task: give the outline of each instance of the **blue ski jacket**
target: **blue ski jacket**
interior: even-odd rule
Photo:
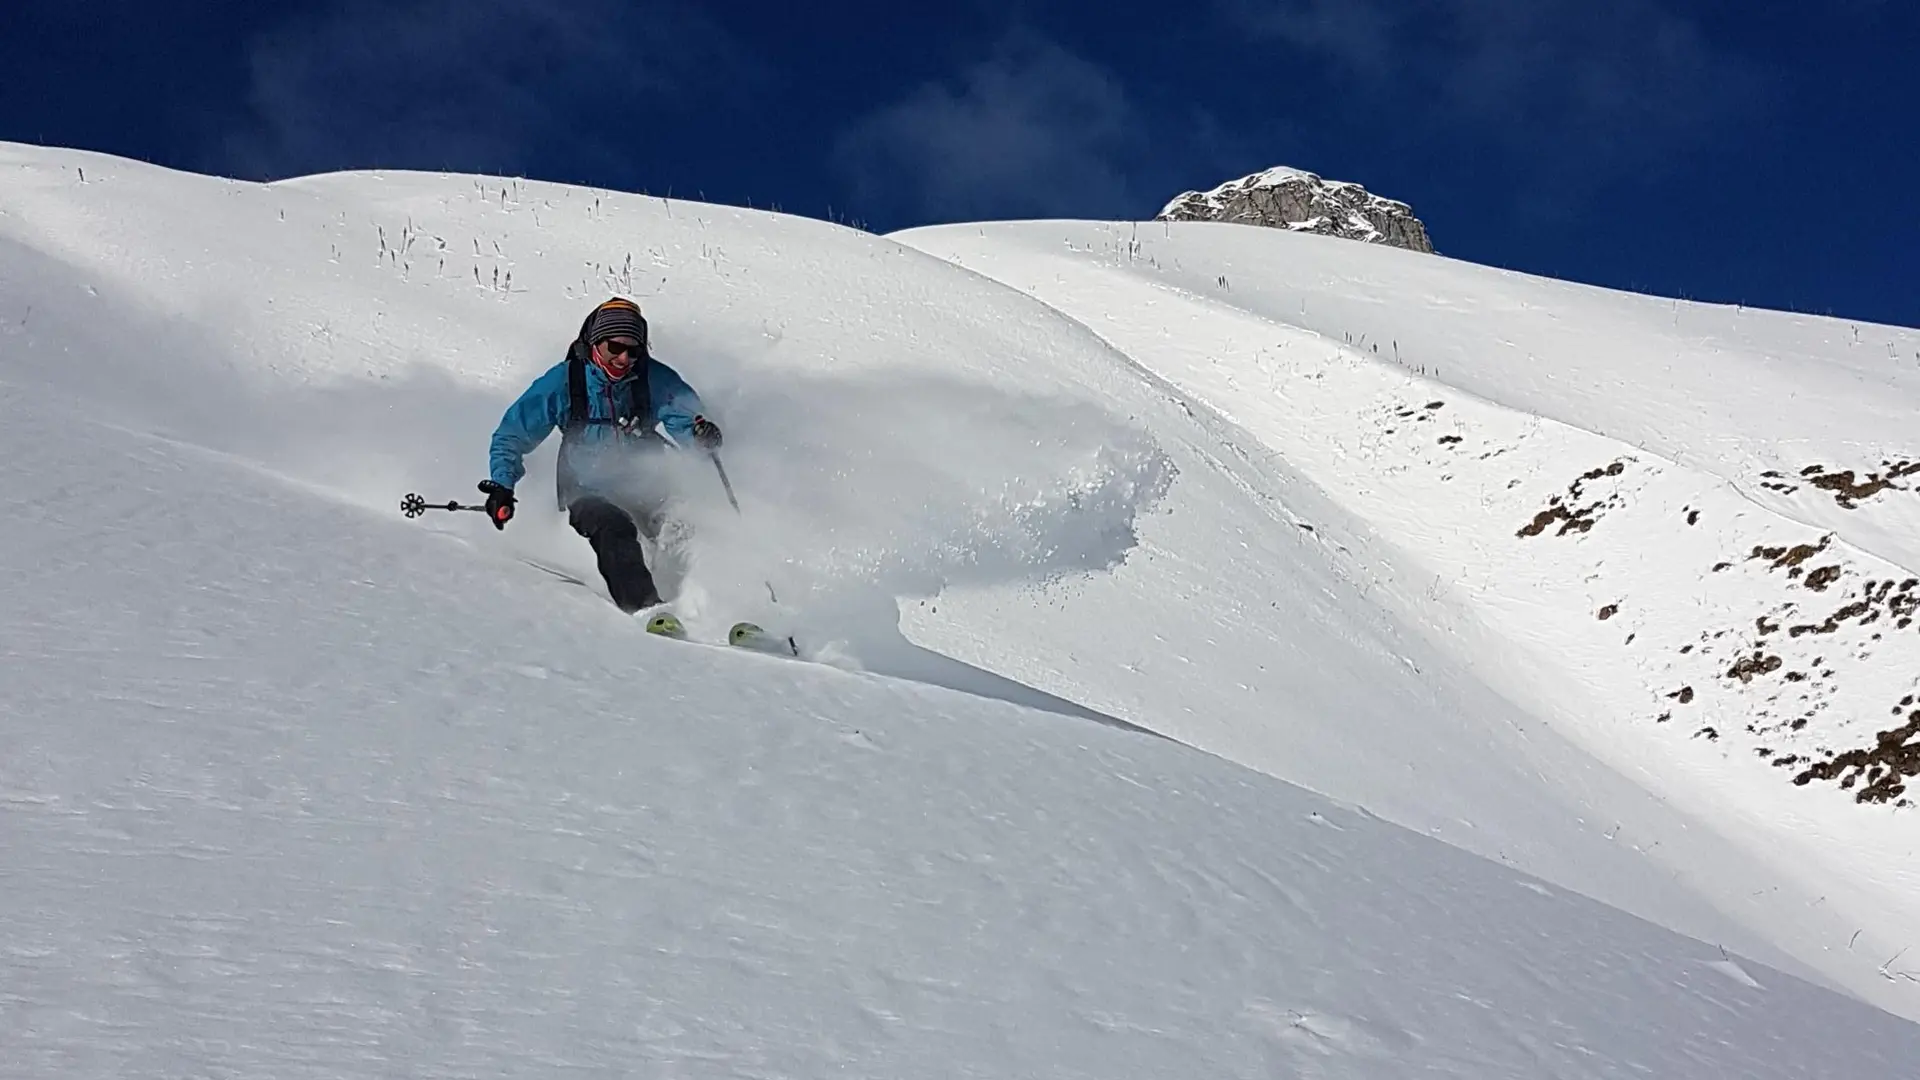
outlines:
[[[562,507],[585,494],[617,495],[620,460],[634,450],[658,449],[664,445],[654,430],[656,423],[677,441],[690,440],[695,418],[704,412],[700,398],[672,368],[650,357],[619,380],[610,379],[602,369],[574,354],[584,351],[577,342],[569,357],[539,376],[505,412],[490,441],[490,478],[511,489],[525,474],[524,459],[557,428],[564,432],[556,485]],[[570,364],[583,363],[588,414],[579,424],[572,415]]]

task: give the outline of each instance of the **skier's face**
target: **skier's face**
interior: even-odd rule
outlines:
[[[595,359],[603,368],[616,377],[622,376],[631,369],[640,350],[639,342],[627,337],[615,337],[595,345]]]

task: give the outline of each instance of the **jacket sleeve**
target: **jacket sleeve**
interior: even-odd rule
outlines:
[[[704,415],[704,407],[699,397],[672,368],[656,360],[649,360],[648,382],[653,412],[656,419],[676,441],[685,442],[691,438],[694,418]]]
[[[538,447],[555,428],[563,426],[568,420],[569,407],[566,365],[564,361],[536,379],[505,412],[491,439],[489,477],[496,483],[511,488],[525,475],[524,456]]]

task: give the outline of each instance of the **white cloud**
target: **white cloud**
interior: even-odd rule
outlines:
[[[1143,120],[1118,79],[1104,69],[1050,43],[1018,38],[1004,43],[993,56],[966,69],[956,81],[925,84],[854,124],[838,141],[837,157],[864,204],[931,216],[1079,216],[1132,207],[1135,197],[1121,163],[1144,141]]]

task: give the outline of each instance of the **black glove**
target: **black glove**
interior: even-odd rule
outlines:
[[[702,416],[695,416],[692,431],[695,442],[703,448],[710,450],[718,449],[722,445],[723,437],[720,428],[714,423]]]
[[[488,516],[498,530],[504,530],[507,523],[513,517],[515,508],[515,497],[512,489],[487,479],[478,485],[478,489],[487,495],[485,507]]]

